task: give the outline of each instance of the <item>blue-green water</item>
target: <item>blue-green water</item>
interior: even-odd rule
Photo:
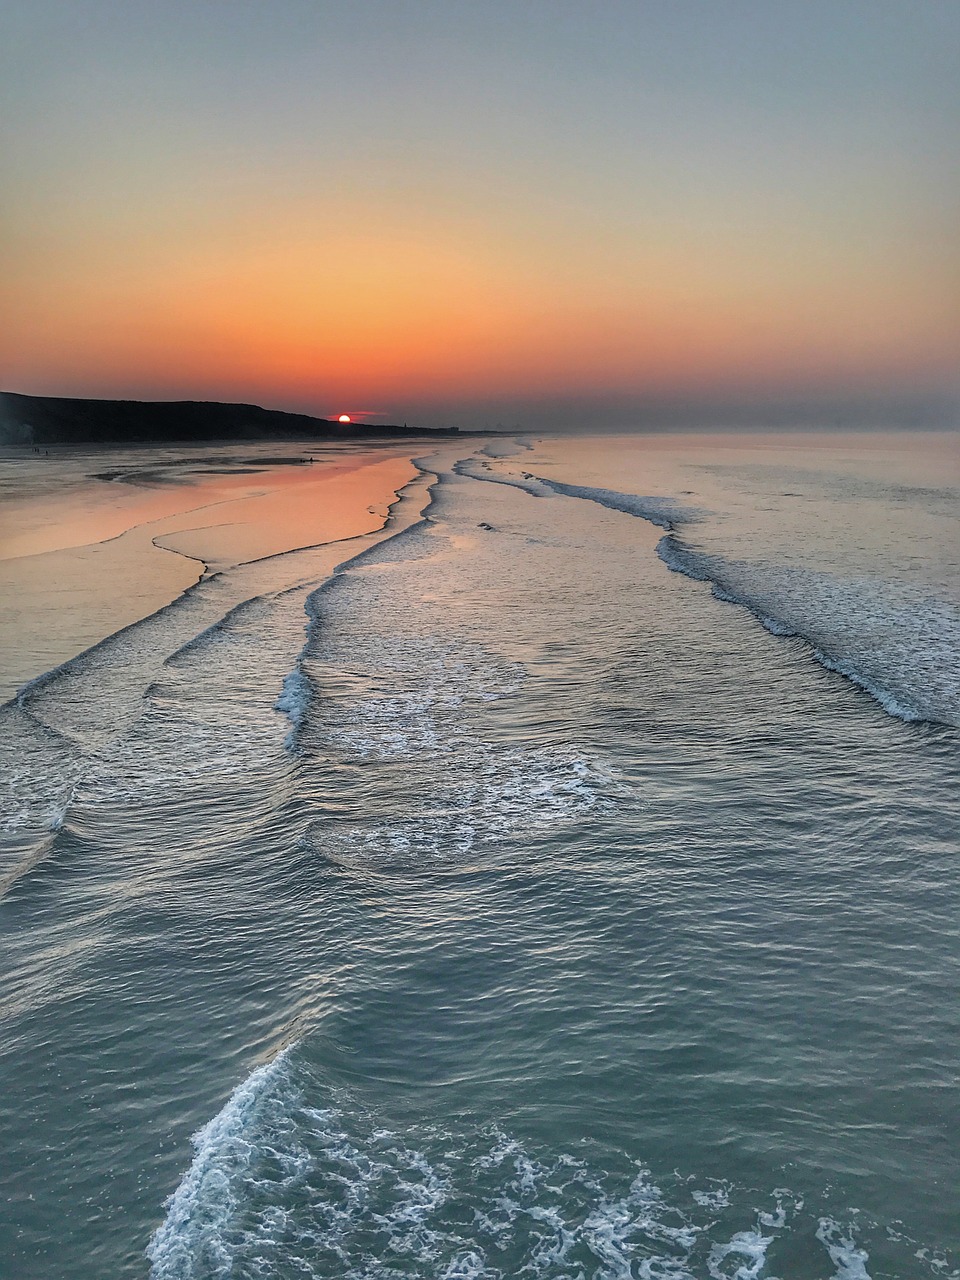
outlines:
[[[210,584],[5,709],[11,875],[2,916],[2,1265],[15,1277],[615,1277],[843,1280],[959,1275],[960,868],[957,858],[958,559],[955,460],[948,437],[900,448],[866,437],[846,448],[688,439],[671,441],[551,440],[422,462],[433,492],[414,484],[397,513],[397,535],[361,551],[334,579],[313,577],[307,551],[246,572],[242,603],[222,620],[225,582]]]

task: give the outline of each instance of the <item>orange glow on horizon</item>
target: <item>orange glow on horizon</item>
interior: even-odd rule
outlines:
[[[373,401],[393,416],[397,402],[589,393],[720,394],[730,387],[842,381],[868,386],[882,376],[943,381],[957,368],[951,298],[905,267],[880,272],[874,262],[823,250],[816,269],[784,255],[775,234],[692,254],[679,231],[662,230],[638,244],[624,233],[601,242],[565,229],[536,241],[522,233],[495,242],[478,231],[469,241],[452,226],[411,229],[361,210],[348,231],[332,214],[320,225],[306,226],[302,209],[277,218],[286,233],[266,239],[260,226],[239,225],[233,240],[193,233],[153,248],[156,260],[143,265],[141,239],[90,241],[82,258],[43,266],[39,242],[19,258],[19,271],[6,285],[17,320],[6,338],[4,388],[28,393],[235,400],[296,405]]]
[[[183,5],[183,23],[163,23],[153,5],[56,6],[58,38],[52,39],[45,5],[26,6],[13,34],[10,157],[3,174],[0,387],[22,394],[258,403],[337,422],[346,403],[376,406],[347,412],[345,425],[452,420],[462,426],[514,421],[575,399],[621,419],[630,404],[847,396],[957,397],[960,342],[954,141],[947,111],[955,81],[945,5],[824,6],[823,22],[809,22],[808,5],[779,6],[777,22],[756,21],[749,3],[731,17],[714,5],[563,5],[564,19],[543,25],[528,6],[498,2],[475,6],[407,5],[396,21],[372,21],[365,5]],[[344,97],[342,67],[365,67],[363,93]],[[70,9],[112,14],[108,29]]]

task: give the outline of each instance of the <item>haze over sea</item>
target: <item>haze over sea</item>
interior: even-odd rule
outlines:
[[[16,608],[4,622],[0,898],[0,1147],[5,1153],[0,1260],[16,1280],[463,1277],[853,1280],[958,1276],[960,878],[957,873],[960,584],[957,436],[931,434],[564,436],[324,447],[313,466],[291,466],[302,445],[62,452],[50,459],[7,450],[0,475],[17,541],[5,540],[2,574]]]

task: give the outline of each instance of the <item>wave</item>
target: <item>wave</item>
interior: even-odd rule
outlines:
[[[193,1136],[194,1160],[167,1203],[167,1215],[146,1248],[153,1280],[209,1280],[244,1275],[342,1276],[344,1280],[412,1275],[487,1280],[510,1274],[549,1279],[590,1275],[615,1280],[644,1277],[648,1280],[756,1280],[795,1234],[820,1244],[838,1280],[870,1280],[868,1252],[855,1226],[805,1211],[805,1197],[782,1187],[766,1192],[680,1175],[657,1177],[642,1162],[620,1154],[608,1159],[588,1147],[575,1154],[528,1144],[497,1125],[425,1125],[399,1131],[347,1093],[326,1088],[305,1060],[308,1042],[299,1042],[252,1072],[213,1119]]]
[[[522,436],[508,436],[491,442],[478,451],[480,455],[494,459],[513,457],[525,450],[533,450],[535,446],[530,440]]]
[[[364,540],[383,532],[395,521],[397,508],[402,504],[408,491],[429,473],[417,459],[411,459],[419,474],[398,492],[389,504],[380,529],[320,543],[295,547],[210,573],[206,564],[197,557],[169,548],[162,548],[201,564],[204,569],[199,579],[166,604],[104,638],[88,648],[26,682],[8,702],[0,704],[0,708],[16,705],[27,708],[34,697],[62,679],[82,672],[89,662],[98,658],[121,641],[130,637],[145,625],[164,620],[195,600],[207,598],[209,588],[222,586],[237,576],[237,571],[336,545]],[[223,615],[184,642],[179,648],[185,648],[227,619],[233,611],[257,599],[258,595],[254,594],[237,602]]]
[[[295,577],[306,572],[307,580],[251,592],[265,581],[247,566],[210,575],[166,605],[29,682],[14,699],[0,707],[0,746],[12,762],[0,784],[0,878],[4,891],[46,856],[52,844],[49,836],[61,827],[78,795],[117,799],[145,789],[152,795],[171,790],[189,774],[198,778],[213,764],[232,773],[245,766],[240,740],[223,745],[212,722],[181,725],[190,742],[190,761],[172,748],[168,702],[191,698],[199,704],[212,695],[208,671],[187,672],[189,665],[206,662],[221,644],[243,643],[243,631],[264,624],[269,652],[289,643],[287,632],[273,636],[268,614],[286,594],[312,589],[318,579],[309,548],[269,558],[288,561]],[[432,474],[419,466],[417,475],[390,506],[383,530],[343,541],[361,544],[361,551],[334,568],[334,574],[357,559],[399,522],[399,504],[412,498],[416,510],[424,480]],[[280,683],[279,710],[296,713],[295,691],[302,709],[309,694],[304,681]],[[261,736],[251,732],[248,756]],[[202,682],[190,692],[190,677]]]
[[[135,632],[146,623],[162,619],[178,608],[184,600],[189,599],[204,582],[202,578],[169,603],[104,638],[88,648],[28,681],[18,689],[15,696],[0,706],[0,710],[15,706],[29,710],[31,701],[59,681],[82,672],[85,665],[101,656],[118,642]]]
[[[888,714],[903,721],[958,725],[957,690],[949,684],[950,654],[955,651],[960,622],[946,604],[938,605],[943,615],[937,627],[934,604],[894,604],[889,584],[850,583],[802,570],[764,569],[686,548],[676,533],[670,532],[657,543],[657,554],[669,570],[711,585],[713,597],[749,611],[773,636],[803,640],[820,666],[841,675],[871,696]],[[944,638],[942,664],[930,639],[937,629]]]
[[[657,555],[673,571],[710,584],[715,599],[747,609],[773,636],[798,638],[810,646],[813,657],[826,669],[841,675],[874,698],[887,713],[905,722],[928,722],[960,727],[960,689],[949,679],[960,638],[960,614],[946,602],[903,598],[896,602],[890,583],[843,582],[824,573],[780,566],[755,566],[692,550],[681,541],[679,529],[704,520],[709,513],[670,497],[636,495],[542,478],[527,472],[509,472],[491,462],[470,458],[456,465],[457,474],[518,488],[538,497],[556,494],[587,500],[643,519],[668,531],[657,545]]]
[[[679,528],[705,520],[707,512],[669,497],[644,496],[496,470],[491,462],[459,464],[458,473],[518,487],[539,497],[551,492],[590,501],[635,516],[668,530],[656,547],[659,558],[673,571],[710,584],[715,599],[747,609],[774,637],[795,637],[809,645],[813,657],[822,667],[845,677],[876,700],[887,713],[905,722],[928,722],[960,727],[960,689],[949,679],[960,637],[960,615],[945,602],[905,598],[893,603],[890,583],[841,582],[824,573],[774,566],[754,566],[693,550],[681,541]]]
[[[569,484],[551,479],[542,479],[541,482],[560,494],[589,500],[605,507],[635,516],[667,530],[672,530],[678,525],[696,522],[704,518],[704,512],[667,496],[640,496],[607,489]]]
[[[682,524],[698,522],[704,518],[704,512],[668,496],[640,496],[602,488],[570,484],[524,471],[519,473],[495,469],[493,463],[477,459],[467,459],[455,464],[455,473],[474,479],[504,484],[520,489],[536,497],[548,497],[555,494],[591,501],[607,508],[635,516],[670,531]],[[506,455],[490,455],[497,459]]]
[[[521,447],[517,441],[508,439],[504,441],[494,441],[479,450],[478,454],[483,457],[498,459],[513,457],[521,452]]]
[[[152,1264],[151,1275],[159,1280],[188,1280],[191,1276],[229,1276],[232,1264],[230,1225],[240,1206],[240,1196],[255,1161],[263,1155],[255,1143],[260,1111],[274,1087],[284,1079],[288,1049],[268,1063],[256,1069],[232,1094],[225,1107],[191,1139],[196,1153],[188,1173],[167,1203],[167,1216],[148,1244],[147,1255]]]
[[[294,752],[297,748],[297,733],[306,715],[314,693],[314,683],[305,671],[304,662],[309,655],[321,621],[321,603],[324,595],[334,587],[343,575],[369,561],[389,555],[383,542],[378,542],[337,565],[330,576],[307,596],[303,606],[308,619],[305,629],[306,638],[293,669],[285,676],[280,694],[273,707],[287,716],[293,726],[285,741],[287,749]],[[387,539],[387,543],[404,545],[431,524],[429,512],[436,500],[436,491],[441,481],[439,473],[431,470],[426,459],[414,458],[412,462],[419,472],[418,480],[426,483],[427,502],[420,508],[420,517]]]
[[[576,742],[535,745],[506,744],[488,735],[485,706],[516,695],[528,677],[524,664],[504,657],[450,617],[445,605],[434,612],[426,600],[448,600],[450,564],[446,542],[425,525],[383,544],[307,598],[307,641],[292,673],[282,709],[296,720],[288,743],[302,753],[338,761],[362,788],[366,772],[356,775],[356,765],[375,761],[389,767],[379,780],[387,812],[378,822],[322,821],[313,828],[308,842],[323,856],[342,866],[425,865],[467,857],[471,852],[611,811],[625,798],[626,789],[595,752]],[[414,611],[408,607],[413,589],[425,594],[425,603]]]
[[[313,597],[329,588],[339,575],[351,567],[361,563],[380,549],[384,543],[379,540],[369,545],[371,536],[369,532],[274,554],[244,563],[243,567],[262,565],[269,561],[284,559],[306,552],[362,541],[366,544],[362,549],[336,565],[307,599],[305,607],[309,615]],[[166,659],[164,665],[172,664],[176,659],[194,649],[215,640],[247,611],[269,600],[274,600],[301,589],[310,582],[309,578],[306,583],[297,583],[292,586],[251,596],[241,601],[208,627],[194,636]],[[417,459],[410,459],[420,474],[399,492],[388,506],[386,516],[379,532],[385,532],[397,519],[397,509],[410,495],[410,491],[432,473]],[[393,541],[424,525],[426,512],[433,501],[433,483],[426,485],[428,501],[421,509],[421,518],[390,536],[386,541]],[[292,695],[285,685],[274,708],[289,714],[287,702]]]
[[[295,729],[301,721],[309,704],[311,693],[309,682],[300,669],[294,669],[284,679],[281,692],[275,704],[275,709],[287,715]]]
[[[943,602],[903,602],[898,609],[890,603],[891,588],[886,584],[866,585],[832,580],[824,573],[753,566],[692,550],[680,540],[679,528],[705,519],[705,512],[672,498],[647,497],[522,474],[495,473],[491,462],[457,467],[460,474],[515,486],[539,497],[552,492],[586,500],[639,517],[668,531],[657,545],[657,554],[670,570],[709,584],[715,599],[747,609],[771,635],[804,640],[821,666],[846,678],[875,699],[889,715],[906,722],[931,722],[960,727],[960,691],[945,675],[954,669],[960,618]],[[937,633],[943,637],[942,646],[930,642]]]
[[[813,647],[813,656],[826,669],[841,675],[866,692],[878,702],[888,714],[905,722],[940,722],[937,716],[929,714],[907,702],[904,698],[872,680],[858,669],[852,661],[832,657],[819,648]],[[943,723],[952,723],[944,715]],[[774,634],[790,634],[788,631]]]
[[[495,470],[493,464],[477,458],[471,458],[456,462],[453,469],[456,474],[472,479],[507,485],[521,490],[534,497],[554,497],[554,491],[549,485],[527,472],[518,473]]]
[[[46,859],[53,849],[57,835],[64,825],[84,767],[84,757],[72,740],[45,725],[15,705],[6,704],[0,711],[0,741],[3,749],[4,767],[0,772],[0,899],[34,867]]]

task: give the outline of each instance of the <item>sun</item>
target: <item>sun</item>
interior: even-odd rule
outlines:
[[[351,422],[352,420],[349,414],[344,413],[339,416],[338,422],[346,424]]]

